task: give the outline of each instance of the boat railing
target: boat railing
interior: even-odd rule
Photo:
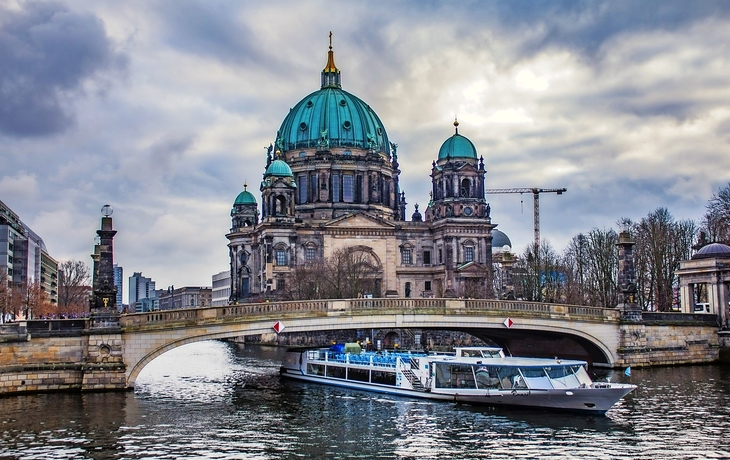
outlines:
[[[409,362],[411,370],[412,369],[418,369],[419,367],[419,361],[413,357],[410,357]]]

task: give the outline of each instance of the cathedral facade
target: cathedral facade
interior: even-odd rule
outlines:
[[[261,207],[247,187],[236,198],[231,212],[232,226],[228,234],[231,277],[231,303],[242,303],[264,298],[283,299],[298,269],[330,259],[339,251],[357,252],[359,264],[367,265],[370,282],[360,295],[378,297],[493,297],[492,238],[495,225],[491,223],[490,208],[485,198],[485,170],[483,160],[470,140],[458,133],[458,122],[454,121],[454,132],[435,153],[431,173],[431,199],[423,215],[416,209],[407,221],[405,195],[400,189],[397,145],[389,140],[385,127],[371,107],[356,96],[343,90],[330,43],[327,63],[321,74],[321,88],[300,100],[288,113],[268,149],[264,174],[260,185]]]

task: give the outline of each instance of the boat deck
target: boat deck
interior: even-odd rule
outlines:
[[[426,357],[427,355],[423,353],[380,353],[366,352],[358,354],[346,353],[339,353],[328,351],[325,356],[318,356],[315,360],[331,363],[337,363],[355,365],[361,365],[391,368],[396,368],[399,357],[402,362],[408,362],[411,358],[420,357]],[[310,361],[314,360],[310,356]]]

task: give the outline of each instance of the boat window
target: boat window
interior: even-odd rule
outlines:
[[[541,367],[527,367],[521,369],[526,385],[531,389],[551,389],[553,388],[549,378],[546,373],[545,369]]]
[[[349,370],[348,368],[347,379],[352,380],[364,382],[369,382],[369,370],[365,369],[350,368]]]
[[[433,363],[436,368],[436,388],[476,388],[474,373],[471,365],[465,365],[442,363]]]
[[[307,358],[310,360],[314,360],[321,359],[324,357],[320,357],[320,353],[319,350],[308,350],[307,353]]]
[[[323,376],[324,374],[324,365],[308,363],[307,368],[307,374],[312,375],[318,375]]]
[[[576,376],[582,385],[590,386],[592,383],[592,381],[586,370],[584,366],[580,365],[578,366],[574,366],[574,371]]]
[[[495,358],[503,357],[502,356],[502,350],[500,349],[486,349],[488,350],[484,350],[484,357]]]
[[[580,382],[575,374],[574,366],[553,366],[545,368],[554,388],[574,388],[580,386]]]
[[[501,383],[497,372],[497,368],[492,366],[475,366],[475,374],[477,386],[478,389],[496,389],[501,387]]]
[[[326,370],[326,374],[328,378],[329,377],[345,379],[346,376],[345,367],[333,366],[327,366]]]
[[[494,368],[497,375],[500,381],[500,387],[503,389],[517,389],[526,388],[523,380],[518,368],[514,367],[508,367],[488,366]]]
[[[483,357],[481,350],[476,349],[474,350],[462,350],[462,356],[465,357]]]
[[[376,371],[372,371],[371,382],[374,383],[389,385],[395,386],[396,382],[396,375],[394,372]]]

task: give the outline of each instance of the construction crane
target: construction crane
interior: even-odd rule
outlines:
[[[505,188],[501,189],[489,189],[485,190],[485,194],[498,194],[521,193],[519,194],[528,193],[532,193],[534,198],[533,203],[534,236],[534,241],[536,246],[539,247],[540,241],[539,201],[539,195],[542,193],[556,193],[560,195],[565,192],[567,192],[567,188],[552,189],[532,188]]]

